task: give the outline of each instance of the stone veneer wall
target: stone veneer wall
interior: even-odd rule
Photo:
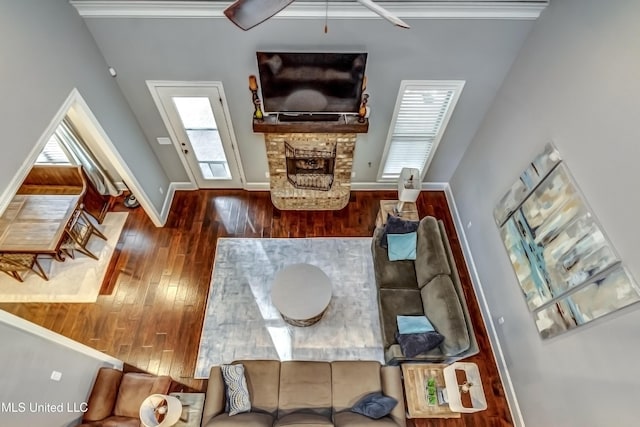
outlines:
[[[275,207],[281,210],[338,210],[344,208],[349,200],[351,188],[351,176],[356,138],[356,133],[265,133],[265,139],[270,178],[271,199]],[[295,148],[306,149],[331,149],[336,144],[336,157],[334,171],[334,181],[331,189],[327,191],[304,189],[297,189],[287,181],[285,147],[285,141]]]

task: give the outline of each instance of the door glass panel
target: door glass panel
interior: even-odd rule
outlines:
[[[226,157],[224,151],[211,106],[210,102],[208,97],[172,97],[174,104],[185,129],[192,149],[205,179],[231,179]]]

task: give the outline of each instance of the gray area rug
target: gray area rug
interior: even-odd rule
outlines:
[[[218,240],[209,294],[194,378],[207,378],[211,366],[242,359],[317,360],[323,361],[342,360],[384,360],[375,283],[370,248],[372,238],[326,238],[270,239],[231,238]],[[295,327],[285,323],[277,310],[271,303],[270,292],[274,275],[285,266],[298,263],[309,263],[322,269],[332,281],[332,299],[322,319],[310,327]]]

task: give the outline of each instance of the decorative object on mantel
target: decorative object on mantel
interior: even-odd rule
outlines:
[[[396,216],[402,216],[403,208],[405,202],[415,203],[416,202],[421,190],[420,170],[416,168],[402,168],[398,180],[398,203],[395,210]]]
[[[494,211],[494,216],[529,309],[533,314],[538,331],[543,338],[549,338],[586,323],[634,303],[640,301],[640,288],[625,268],[585,200],[557,151],[551,144],[547,144],[543,153],[536,157],[505,196],[500,201]]]
[[[369,95],[365,93],[367,86],[367,77],[363,76],[362,88],[362,92],[361,103],[358,112],[359,119],[358,120],[359,123],[364,123],[369,114],[369,107],[367,106]]]
[[[252,94],[252,100],[255,109],[253,117],[255,120],[262,121],[264,116],[261,107],[261,102],[257,93],[258,89],[257,79],[255,75],[249,75],[249,88]]]

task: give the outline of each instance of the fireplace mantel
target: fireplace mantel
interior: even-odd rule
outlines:
[[[369,125],[368,119],[364,119],[364,122],[359,122],[357,116],[352,116],[342,115],[339,120],[333,121],[310,121],[288,122],[279,121],[277,115],[270,115],[261,120],[253,119],[253,131],[257,133],[367,133]]]

